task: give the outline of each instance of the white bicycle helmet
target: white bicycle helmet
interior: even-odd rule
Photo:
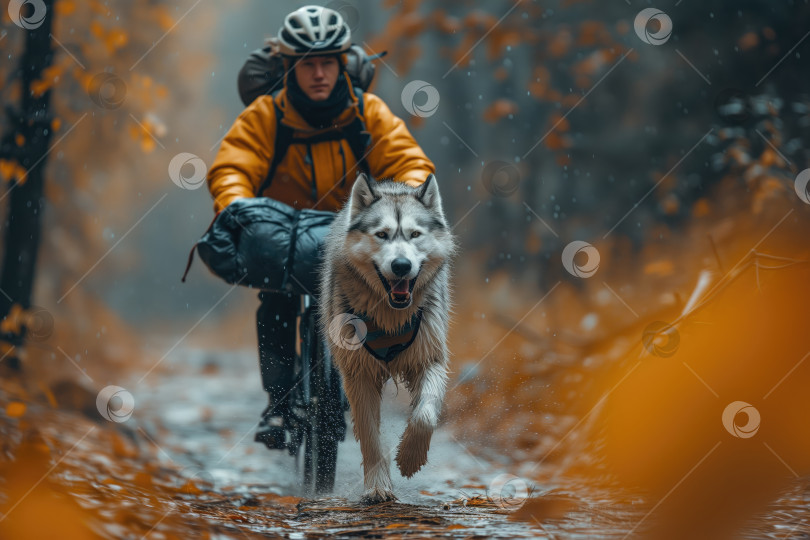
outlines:
[[[351,31],[349,27],[337,11],[325,7],[310,5],[301,8],[287,15],[278,34],[281,55],[295,57],[308,55],[342,53],[350,48]]]

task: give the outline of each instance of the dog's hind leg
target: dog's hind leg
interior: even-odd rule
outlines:
[[[355,437],[360,443],[364,473],[364,493],[361,501],[371,504],[386,501],[395,500],[390,475],[390,467],[388,457],[381,446],[379,429],[380,425],[380,409],[382,397],[382,388],[388,375],[375,370],[373,374],[368,372],[344,378],[344,389],[351,408]]]
[[[396,459],[397,464],[402,475],[409,478],[419,471],[426,462],[432,434],[437,424],[443,401],[447,383],[447,373],[446,362],[433,362],[409,387],[411,388],[413,409],[405,431],[399,444]]]

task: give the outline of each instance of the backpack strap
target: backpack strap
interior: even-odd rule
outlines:
[[[370,169],[366,160],[367,150],[371,142],[371,138],[370,133],[366,130],[366,126],[363,120],[364,116],[364,94],[363,89],[355,86],[354,91],[358,101],[359,116],[347,126],[343,130],[346,139],[362,172],[368,175],[370,174]]]
[[[256,196],[260,196],[270,186],[278,166],[285,156],[293,140],[294,130],[282,122],[284,116],[283,112],[276,102],[274,93],[273,98],[273,105],[275,110],[276,124],[276,129],[273,156],[267,175],[265,179],[256,193]]]

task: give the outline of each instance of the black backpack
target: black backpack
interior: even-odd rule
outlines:
[[[362,172],[370,173],[365,157],[370,137],[360,116],[347,126],[338,131],[333,130],[313,137],[303,138],[293,136],[293,129],[282,123],[283,113],[274,101],[276,117],[276,132],[273,156],[267,176],[256,193],[257,197],[268,188],[279,165],[291,144],[311,144],[322,141],[346,139]],[[282,89],[285,72],[281,55],[275,52],[276,46],[273,42],[252,52],[238,74],[238,88],[241,100],[247,107],[258,97],[264,95],[276,95]],[[370,87],[375,73],[375,66],[371,60],[385,56],[386,52],[370,56],[358,45],[352,45],[346,53],[347,61],[346,69],[358,98],[359,112],[362,117],[364,109],[363,93]]]

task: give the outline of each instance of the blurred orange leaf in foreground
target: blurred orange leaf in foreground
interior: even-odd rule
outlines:
[[[8,417],[15,418],[21,417],[26,411],[26,406],[23,402],[11,401],[6,407],[6,414]]]

